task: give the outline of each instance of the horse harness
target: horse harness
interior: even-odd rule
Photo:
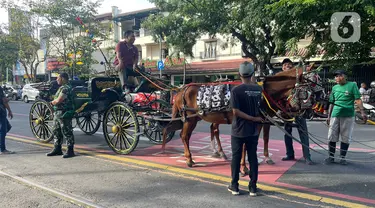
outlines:
[[[182,108],[180,112],[181,120],[186,123],[187,111],[199,112],[195,116],[202,116],[208,113],[222,113],[227,124],[231,124],[228,113],[231,111],[230,104],[230,98],[231,84],[206,84],[208,85],[203,85],[199,87],[197,98],[197,104],[198,108],[188,108],[185,96],[187,91],[191,85],[187,86],[184,90],[182,98],[183,100],[183,104]],[[189,116],[190,118],[193,116]]]

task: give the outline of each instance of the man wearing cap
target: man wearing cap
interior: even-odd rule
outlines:
[[[250,62],[245,62],[240,65],[239,74],[242,81],[242,84],[233,88],[231,92],[231,101],[230,101],[233,113],[233,117],[231,135],[232,159],[231,163],[232,181],[228,188],[229,191],[234,195],[239,195],[239,184],[238,184],[240,168],[240,164],[242,153],[243,145],[246,145],[250,167],[250,180],[248,188],[249,188],[250,196],[257,196],[257,191],[258,169],[257,149],[259,134],[257,127],[259,122],[260,123],[264,121],[259,115],[259,110],[261,98],[262,88],[256,84],[254,74],[254,67]]]
[[[305,118],[299,116],[295,118],[295,122],[298,126],[298,131],[301,143],[302,144],[303,156],[305,159],[305,163],[309,165],[312,165],[313,163],[310,156],[309,141],[307,125],[306,120]],[[282,158],[283,161],[288,161],[295,160],[295,157],[293,145],[293,139],[287,135],[284,135],[284,140],[286,147],[286,157]],[[293,62],[289,59],[284,59],[282,63],[282,70],[285,71],[291,70],[293,67]],[[285,126],[285,130],[290,134],[292,134],[292,125],[286,122]]]
[[[360,97],[360,93],[357,85],[353,82],[348,82],[347,79],[346,74],[344,70],[338,70],[334,72],[335,80],[337,84],[332,88],[332,92],[330,95],[330,99],[329,116],[327,120],[327,124],[329,124],[328,141],[329,139],[329,157],[325,161],[326,164],[330,164],[334,162],[334,158],[336,146],[336,144],[339,140],[339,135],[341,135],[340,158],[340,164],[344,165],[348,164],[345,158],[348,150],[350,141],[352,137],[354,126],[355,118],[354,120],[355,112],[354,103],[356,103],[360,110],[363,118],[366,123],[367,117],[364,110]]]

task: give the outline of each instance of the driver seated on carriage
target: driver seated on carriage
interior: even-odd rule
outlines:
[[[119,42],[116,47],[115,51],[116,55],[114,62],[115,68],[118,73],[119,78],[123,89],[125,93],[130,92],[132,88],[140,84],[139,83],[135,76],[139,74],[134,70],[139,69],[137,64],[138,62],[138,50],[136,46],[134,46],[135,36],[133,31],[129,30],[124,33],[125,40]]]

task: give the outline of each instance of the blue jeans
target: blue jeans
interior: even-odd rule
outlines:
[[[7,116],[0,116],[0,150],[1,152],[5,150],[6,150],[5,139],[6,135],[8,131],[8,121],[6,117]]]
[[[298,126],[297,128],[302,146],[303,154],[304,158],[310,158],[309,139],[307,126],[306,119],[302,117],[295,117],[295,122]],[[293,139],[285,134],[284,139],[286,147],[286,155],[289,157],[294,157]],[[290,134],[292,134],[292,127],[290,124],[286,123],[285,128],[286,131]]]

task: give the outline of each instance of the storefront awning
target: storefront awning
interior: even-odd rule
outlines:
[[[238,69],[241,63],[246,62],[244,61],[252,62],[252,60],[250,59],[235,59],[231,60],[219,60],[215,61],[199,62],[187,63],[186,66],[186,73],[189,74],[200,74],[215,73],[238,72]],[[183,73],[184,65],[178,65],[180,66],[175,66],[167,67],[163,70],[163,74],[179,74]],[[159,71],[153,71],[153,73],[159,73]]]

